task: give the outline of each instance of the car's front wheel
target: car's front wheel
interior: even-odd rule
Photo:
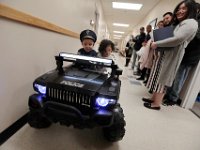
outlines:
[[[115,107],[114,112],[114,117],[113,124],[111,126],[103,128],[103,132],[104,136],[108,141],[115,142],[120,140],[124,137],[125,133],[125,127],[126,123],[124,119],[123,109],[121,108],[119,104]]]
[[[41,128],[46,128],[50,126],[51,124],[51,122],[46,118],[44,114],[36,111],[30,111],[28,115],[28,120],[27,120],[29,125],[32,127],[40,129]]]

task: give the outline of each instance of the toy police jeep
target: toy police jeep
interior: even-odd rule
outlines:
[[[34,81],[33,86],[37,94],[30,95],[28,104],[30,109],[28,120],[29,126],[36,128],[45,128],[50,126],[52,122],[56,123],[57,122],[68,126],[72,125],[77,128],[91,128],[97,126],[102,127],[105,138],[110,141],[114,142],[122,139],[125,134],[125,123],[123,111],[118,102],[120,92],[121,82],[118,76],[122,74],[122,70],[118,69],[117,65],[115,65],[111,59],[105,59],[71,54],[65,53],[61,53],[57,56],[55,56],[57,68],[41,76]],[[111,68],[111,73],[109,74],[102,72],[102,68]],[[68,61],[73,62],[70,66],[63,67],[63,61]]]

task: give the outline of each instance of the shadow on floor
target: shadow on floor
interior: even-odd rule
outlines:
[[[78,149],[85,150],[101,150],[105,149],[112,150],[117,150],[119,149],[118,142],[112,143],[105,140],[102,134],[101,129],[102,128],[86,129],[75,129],[71,127],[61,126],[58,124],[53,124],[50,128],[44,129],[36,129],[32,128],[28,125],[25,125],[14,137],[10,139],[9,143],[13,144],[9,144],[10,148],[8,147],[6,148],[12,149],[12,146],[16,150],[28,149],[29,150],[42,150],[46,149],[51,150],[62,150],[69,149],[74,150]]]

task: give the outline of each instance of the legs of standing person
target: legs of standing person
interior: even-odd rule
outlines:
[[[168,88],[166,95],[167,100],[166,102],[166,104],[168,100],[169,101],[177,102],[177,101],[179,98],[179,94],[182,88],[185,81],[186,80],[190,70],[191,70],[192,67],[191,66],[187,66],[183,64],[181,64],[179,68],[173,83],[172,87]]]
[[[147,68],[143,68],[141,71],[141,76],[135,80],[144,80],[146,75]]]
[[[139,74],[141,74],[140,65],[139,61],[140,57],[138,54],[137,59],[138,59],[137,72]]]
[[[160,107],[161,104],[164,96],[166,94],[162,93],[155,93],[157,92],[153,93],[154,96],[154,100],[151,106],[154,107]]]
[[[125,67],[129,65],[127,65],[128,63],[128,59],[127,61],[128,54],[128,50],[126,50],[125,53],[126,60],[125,65]]]
[[[137,50],[133,50],[132,56],[133,56],[132,69],[134,70],[135,65],[137,56],[136,51]]]
[[[146,85],[148,81],[150,75],[151,69],[147,69],[146,72],[146,79],[143,83]]]
[[[155,98],[155,94],[151,94],[153,95],[149,98],[143,98],[141,99],[145,102],[149,101],[147,102],[153,102]]]
[[[126,62],[125,66],[126,68],[129,64],[132,54],[131,54],[128,52],[126,52]]]
[[[136,57],[137,60],[136,71],[133,70],[133,74],[136,75],[140,76],[141,75],[140,64],[139,62],[140,56],[137,55],[137,59]]]
[[[166,93],[162,93],[154,92],[152,96],[151,101],[143,103],[145,104],[143,105],[147,108],[156,110],[160,110],[160,106],[162,102],[163,98],[165,94]]]
[[[155,84],[153,88],[154,88],[154,91],[150,102],[149,100],[145,101],[143,98],[143,101],[147,102],[143,104],[145,105],[144,106],[150,109],[159,110],[160,110],[160,106],[163,100],[164,96],[166,92],[166,86],[164,86],[156,82],[155,83]]]
[[[129,57],[130,58],[126,57],[126,62],[125,66],[126,68],[129,64],[131,58]]]

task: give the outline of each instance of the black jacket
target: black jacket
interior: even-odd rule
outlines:
[[[145,38],[145,42],[148,42],[151,38],[150,34],[148,32]]]
[[[133,40],[135,42],[134,47],[134,48],[136,51],[140,50],[141,46],[142,48],[142,43],[145,41],[146,35],[145,33],[141,33],[141,34],[136,36]]]
[[[198,64],[198,63],[200,59],[200,16],[197,21],[198,21],[198,25],[199,27],[196,35],[193,40],[189,43],[185,50],[185,52],[184,56],[182,60],[182,64],[189,65],[194,65]]]

